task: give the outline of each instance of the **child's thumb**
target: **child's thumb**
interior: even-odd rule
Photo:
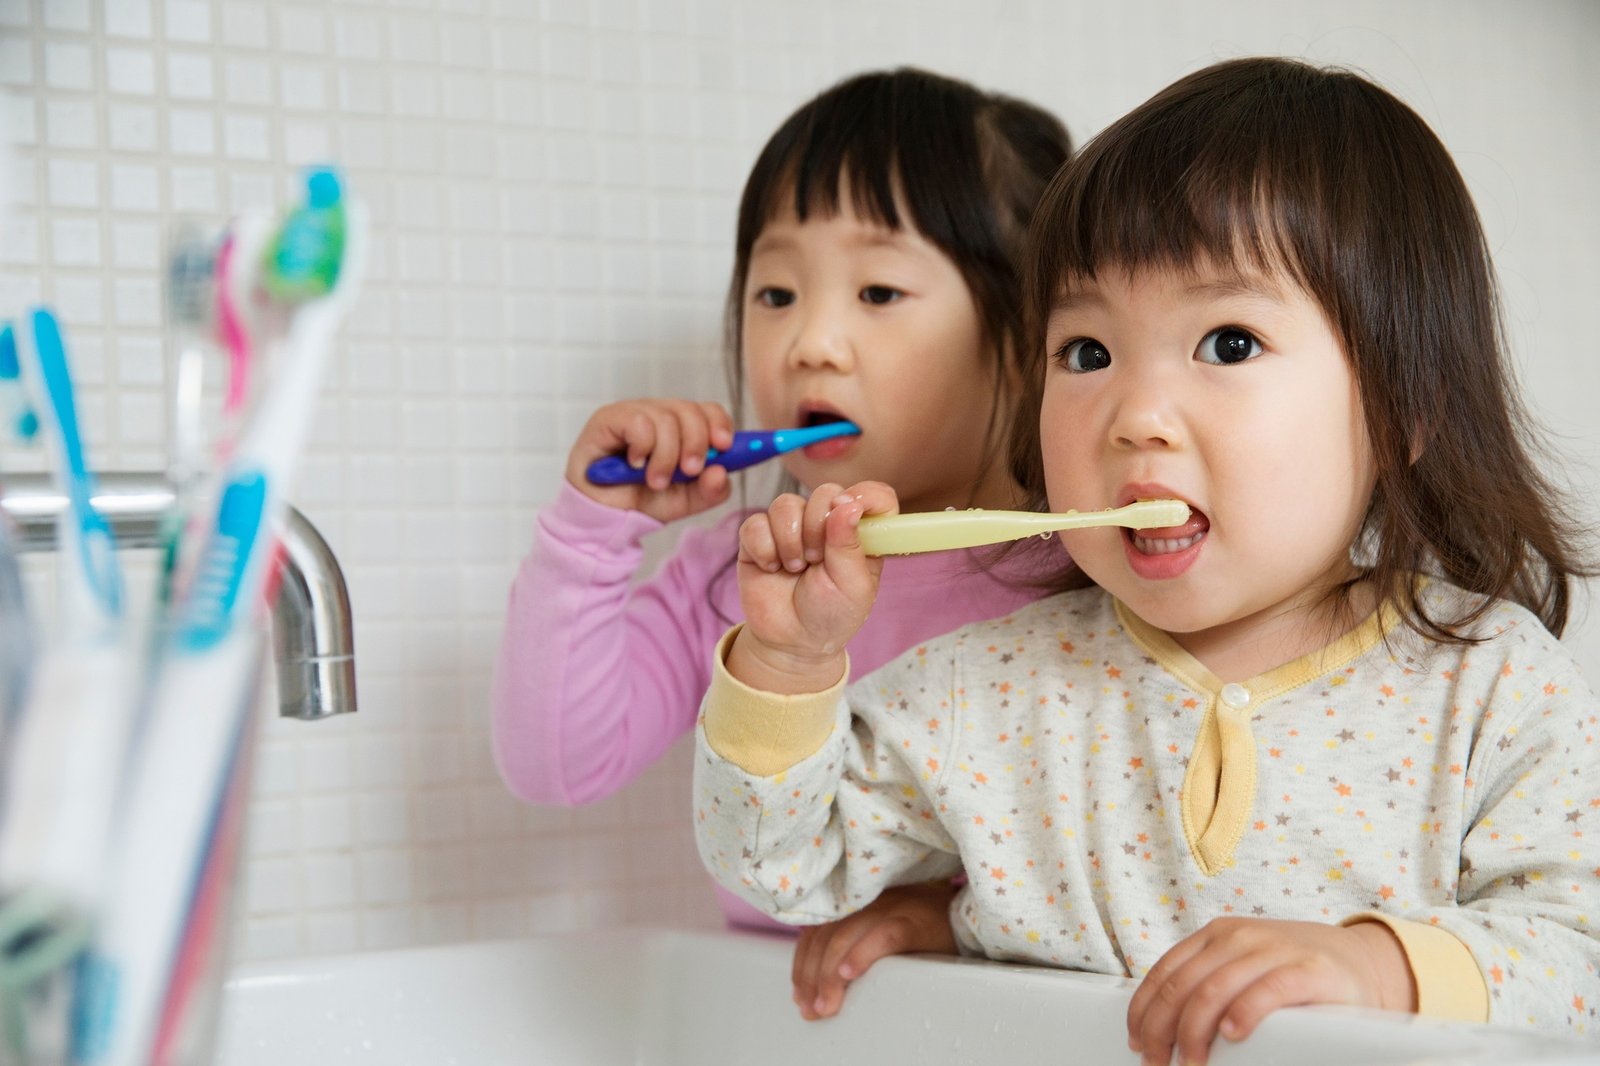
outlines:
[[[841,492],[833,498],[824,528],[827,555],[831,556],[837,552],[861,552],[859,522],[866,510],[866,505],[859,496]]]
[[[859,524],[868,504],[858,496],[842,495],[837,497],[825,525],[825,540],[824,565],[829,576],[838,587],[853,598],[870,599],[875,595],[876,578],[881,566],[881,560],[866,556],[860,541]]]

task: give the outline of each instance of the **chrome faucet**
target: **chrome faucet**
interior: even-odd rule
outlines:
[[[280,716],[313,720],[356,710],[352,615],[343,574],[328,544],[304,515],[290,505],[278,534],[283,548],[277,595],[271,608]],[[174,502],[174,490],[164,475],[152,473],[108,473],[98,475],[92,502],[113,529],[120,547],[158,548],[162,518]],[[67,508],[68,500],[45,474],[12,474],[0,484],[0,506],[16,524],[21,551],[49,551],[55,543],[56,516]]]

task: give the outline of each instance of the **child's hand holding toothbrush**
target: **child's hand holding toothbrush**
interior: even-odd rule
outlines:
[[[836,683],[846,670],[845,646],[865,621],[876,598],[883,560],[864,554],[857,531],[863,515],[890,515],[899,512],[896,491],[881,482],[865,481],[844,489],[835,484],[820,485],[808,500],[792,493],[777,497],[767,512],[753,515],[741,525],[739,537],[738,578],[746,622],[729,652],[726,666],[733,677],[754,688],[780,694],[819,693]]]
[[[650,398],[624,401],[602,406],[591,416],[573,445],[565,471],[569,484],[598,503],[624,510],[637,510],[664,523],[701,513],[727,500],[730,492],[729,474],[719,466],[705,466],[708,448],[726,449],[733,443],[732,417],[719,403]],[[585,473],[592,462],[610,455],[622,455],[630,465],[645,471],[643,484],[595,485]],[[672,475],[679,467],[688,475],[701,474],[694,480],[673,482]]]

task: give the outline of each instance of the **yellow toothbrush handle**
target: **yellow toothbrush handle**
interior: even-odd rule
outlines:
[[[1103,511],[1047,513],[977,509],[866,517],[860,522],[859,533],[864,552],[872,556],[901,555],[979,546],[1069,529],[1113,525],[1141,528],[1177,526],[1188,520],[1189,506],[1177,500],[1151,500]]]

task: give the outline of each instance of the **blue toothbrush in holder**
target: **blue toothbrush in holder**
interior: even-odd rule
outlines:
[[[860,428],[852,422],[838,421],[809,427],[766,431],[742,431],[734,433],[732,446],[724,450],[710,449],[707,453],[707,466],[722,466],[731,473],[762,462],[782,454],[833,438],[860,434]],[[591,463],[585,473],[590,484],[602,486],[642,484],[646,478],[644,469],[630,466],[624,455],[610,455]],[[696,480],[699,475],[689,476],[680,469],[674,471],[672,482],[679,483]]]

